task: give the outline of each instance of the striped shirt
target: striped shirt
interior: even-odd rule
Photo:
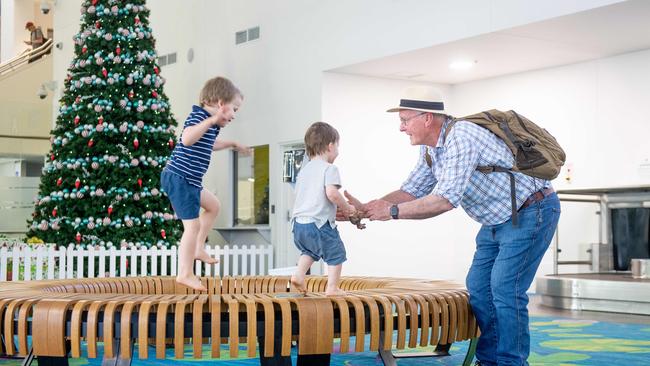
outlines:
[[[499,166],[511,169],[515,163],[512,152],[503,141],[489,130],[467,121],[458,121],[453,127],[445,141],[444,134],[451,119],[447,119],[443,124],[436,147],[421,146],[420,157],[417,164],[400,189],[418,198],[431,194],[444,197],[455,207],[461,206],[472,219],[484,225],[494,225],[502,223],[510,219],[512,212],[510,185],[510,176],[506,173],[482,173],[476,170],[477,166]],[[521,206],[530,195],[543,188],[550,187],[550,182],[515,172],[517,208]],[[426,151],[431,155],[432,167],[428,166],[424,155]]]
[[[179,175],[185,177],[189,184],[202,188],[202,179],[208,168],[213,150],[214,143],[220,131],[220,127],[216,126],[211,126],[200,138],[197,142],[190,146],[185,146],[182,142],[182,134],[174,150],[166,168],[171,172]],[[201,107],[194,105],[190,114],[184,124],[184,129],[198,124],[210,117],[209,113]]]

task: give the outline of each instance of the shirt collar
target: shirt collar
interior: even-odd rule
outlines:
[[[448,128],[450,121],[451,123],[451,118],[447,117],[443,123],[442,127],[441,128],[439,137],[435,147],[437,149],[439,149],[443,147],[445,139],[445,134],[447,128]]]
[[[198,114],[202,117],[207,118],[211,116],[209,112],[208,112],[203,108],[202,107],[197,105],[193,105],[192,107],[192,111],[193,115],[194,113]]]

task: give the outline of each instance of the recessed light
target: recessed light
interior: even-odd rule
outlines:
[[[449,68],[453,70],[466,70],[471,68],[478,62],[475,60],[473,61],[456,61],[449,64]]]

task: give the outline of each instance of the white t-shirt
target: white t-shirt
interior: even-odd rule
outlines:
[[[292,218],[292,222],[305,223],[315,223],[320,229],[325,223],[329,222],[332,227],[336,226],[335,220],[336,214],[336,205],[327,198],[326,191],[326,186],[330,185],[334,185],[340,188],[341,184],[339,172],[337,167],[319,158],[315,158],[304,164],[298,175],[296,185],[296,196]]]

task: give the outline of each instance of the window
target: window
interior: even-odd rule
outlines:
[[[234,226],[261,225],[269,225],[269,145],[260,145],[252,148],[254,152],[249,156],[244,156],[236,152],[233,154],[234,158],[234,168],[235,172],[234,193],[235,200],[234,207]]]

